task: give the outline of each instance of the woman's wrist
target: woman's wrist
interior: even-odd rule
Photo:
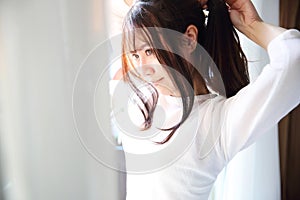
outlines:
[[[238,30],[244,34],[254,42],[265,49],[267,49],[269,43],[276,37],[280,34],[285,31],[285,29],[268,24],[264,22],[260,17],[251,0],[226,0],[229,6],[229,11],[231,20],[233,24]]]
[[[286,29],[269,24],[262,21],[256,20],[258,21],[255,21],[248,26],[243,28],[242,32],[251,40],[263,48],[266,49],[271,41],[276,37],[285,31]]]

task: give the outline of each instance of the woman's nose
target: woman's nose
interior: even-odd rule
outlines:
[[[142,70],[142,74],[145,76],[152,76],[155,72],[154,68],[150,65],[149,64],[145,64],[147,65],[143,65],[141,68]]]
[[[140,64],[141,70],[143,75],[146,76],[150,76],[154,74],[155,72],[155,67],[153,62],[152,65],[150,60],[146,58],[143,58],[139,61],[141,61]]]

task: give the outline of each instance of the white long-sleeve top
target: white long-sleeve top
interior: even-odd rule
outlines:
[[[250,145],[290,111],[300,103],[300,33],[296,30],[287,30],[269,43],[268,50],[270,64],[266,65],[259,77],[252,83],[244,88],[234,96],[228,99],[213,94],[196,96],[193,110],[186,121],[167,144],[159,145],[153,142],[164,137],[166,133],[160,131],[154,138],[143,140],[126,135],[122,135],[122,140],[128,172],[127,177],[127,200],[180,200],[196,200],[207,199],[217,176],[226,165],[237,153]],[[181,116],[181,105],[180,98],[160,95],[159,104],[166,114],[164,118],[167,122],[166,127],[177,123]],[[166,149],[167,153],[162,150]]]

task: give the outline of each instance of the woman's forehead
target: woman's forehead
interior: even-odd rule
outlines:
[[[145,37],[137,36],[133,39],[135,39],[135,50],[141,50],[145,49],[145,48],[150,46],[149,41],[147,41]]]
[[[151,43],[149,37],[144,31],[138,30],[139,31],[129,32],[127,35],[126,42],[126,46],[129,51],[132,51],[141,50],[147,47],[148,47],[152,46],[150,45]]]

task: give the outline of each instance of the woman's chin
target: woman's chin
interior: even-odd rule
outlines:
[[[154,83],[154,85],[158,92],[160,94],[168,96],[173,96],[180,97],[180,94],[178,90],[174,89],[174,90],[164,87],[161,86],[157,84],[156,86]]]

